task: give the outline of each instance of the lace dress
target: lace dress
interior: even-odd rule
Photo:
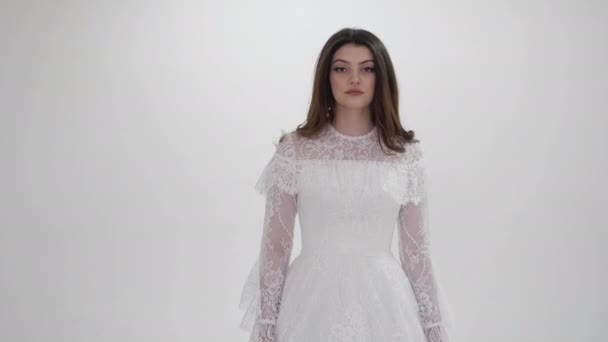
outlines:
[[[241,294],[240,307],[245,311],[240,327],[251,332],[249,342],[420,342],[435,341],[448,342],[449,330],[447,307],[443,293],[438,286],[437,274],[432,265],[429,246],[427,181],[420,143],[407,144],[405,153],[385,154],[380,147],[376,128],[363,135],[351,136],[340,133],[328,123],[321,134],[313,139],[298,136],[295,131],[287,133],[277,145],[275,152],[263,171],[254,188],[266,197],[266,204],[259,256],[252,267]],[[296,214],[301,228],[301,251],[290,264]],[[398,233],[399,259],[395,257],[391,247],[395,227]]]

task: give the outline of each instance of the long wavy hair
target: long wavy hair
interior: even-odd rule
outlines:
[[[371,119],[377,130],[379,143],[383,151],[387,153],[382,146],[386,146],[390,150],[401,153],[405,151],[404,144],[419,141],[414,136],[414,131],[408,131],[403,128],[400,121],[399,110],[398,88],[393,65],[387,50],[379,38],[370,32],[362,29],[344,28],[332,35],[324,45],[317,60],[311,99],[306,121],[295,129],[298,135],[309,138],[316,136],[328,123],[333,121],[335,113],[328,108],[335,108],[335,99],[332,94],[329,76],[332,59],[336,51],[345,44],[350,43],[367,47],[373,55],[376,76],[374,96],[370,105]]]

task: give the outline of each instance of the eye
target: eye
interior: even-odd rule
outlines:
[[[368,70],[370,72],[374,72],[375,70],[375,68],[373,67],[365,67],[364,70]]]
[[[334,68],[334,71],[341,72],[338,70],[345,69],[344,67],[343,67],[338,67]]]

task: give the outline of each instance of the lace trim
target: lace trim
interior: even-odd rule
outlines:
[[[302,164],[319,164],[323,165],[336,162],[369,163],[380,165],[389,165],[388,173],[382,176],[383,188],[394,196],[398,203],[403,204],[410,202],[417,204],[427,197],[429,183],[424,163],[424,155],[420,143],[407,144],[405,153],[401,154],[397,159],[383,160],[339,159],[334,158],[328,159],[296,159],[296,147],[294,141],[293,133],[288,133],[284,136],[284,140],[276,145],[276,150],[270,161],[265,166],[254,187],[259,194],[266,195],[271,186],[276,186],[283,191],[292,194],[296,194],[298,190],[298,180],[306,184],[319,183],[323,186],[330,186],[331,180],[309,172],[301,172]]]
[[[266,165],[258,179],[254,187],[257,192],[265,196],[272,186],[276,186],[283,191],[291,194],[295,194],[297,190],[297,164],[296,160],[295,147],[291,134],[287,134],[283,132],[283,141],[279,140],[276,144],[275,152],[270,160]]]
[[[277,186],[283,191],[294,195],[297,191],[296,162],[289,158],[283,156],[279,154],[275,154],[265,167],[254,187],[257,192],[263,195],[266,195],[269,189],[273,186]]]
[[[401,204],[406,204],[410,202],[417,204],[426,199],[429,189],[429,183],[425,167],[420,160],[409,163],[405,163],[404,170],[406,177],[405,194],[401,201]]]
[[[361,140],[366,138],[369,137],[376,132],[378,126],[374,126],[371,130],[366,133],[359,135],[348,135],[340,132],[336,130],[332,123],[328,123],[328,127],[332,133],[339,137],[344,138],[350,140]]]
[[[316,184],[326,188],[335,186],[336,182],[322,171],[314,168],[314,166],[325,165],[334,165],[338,163],[362,163],[368,166],[367,170],[378,169],[381,184],[383,189],[392,195],[397,203],[404,204],[410,202],[417,204],[427,198],[429,183],[424,165],[421,161],[410,161],[406,160],[396,161],[336,160],[304,160],[294,161],[279,154],[275,154],[265,168],[254,187],[259,194],[266,195],[271,187],[275,186],[290,194],[297,194],[299,185]]]
[[[240,330],[250,332],[249,342],[254,342],[263,341],[263,338],[268,341],[273,341],[274,335],[274,327],[277,319],[261,319],[261,300],[259,279],[260,275],[259,262],[259,257],[252,267],[242,290],[240,299],[239,308],[244,311],[240,325]]]
[[[405,174],[406,179],[405,184],[406,191],[401,201],[401,204],[406,204],[411,202],[417,205],[423,200],[427,198],[429,185],[424,159],[424,155],[420,145],[420,143],[413,143],[406,146],[406,151],[403,155],[402,160],[400,164],[402,167],[401,171]]]

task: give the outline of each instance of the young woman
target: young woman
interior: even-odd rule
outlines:
[[[280,138],[274,154],[263,171],[255,187],[266,199],[265,217],[259,257],[251,270],[241,298],[241,308],[246,310],[240,327],[251,332],[250,342],[448,342],[445,300],[438,287],[429,249],[426,176],[420,142],[401,126],[398,109],[398,89],[392,62],[384,45],[374,34],[361,29],[342,29],[326,42],[317,61],[312,98],[306,122]],[[296,212],[301,226],[302,252],[290,263]],[[396,226],[398,231],[399,261],[392,252],[391,243]]]

